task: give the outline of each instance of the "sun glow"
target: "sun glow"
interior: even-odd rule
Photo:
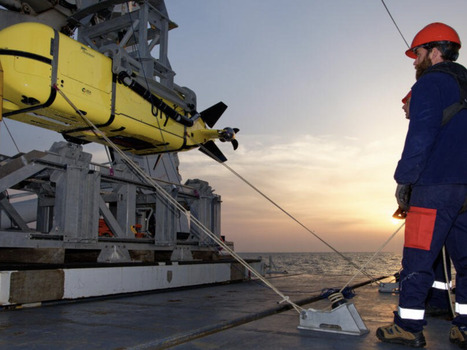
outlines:
[[[394,225],[398,225],[402,224],[403,220],[402,222],[402,219],[400,219],[392,217],[391,219],[391,223]]]

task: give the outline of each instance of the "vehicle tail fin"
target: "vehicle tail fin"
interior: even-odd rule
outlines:
[[[203,144],[199,149],[200,151],[209,156],[215,160],[222,163],[226,161],[227,161],[227,159],[221,151],[212,140],[210,140]]]
[[[220,102],[208,108],[200,113],[201,117],[208,126],[212,128],[227,108],[227,106],[222,102]]]

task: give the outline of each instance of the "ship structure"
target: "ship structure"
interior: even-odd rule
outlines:
[[[136,3],[117,0],[103,1],[54,2],[45,0],[19,1],[0,1],[0,61],[2,69],[2,117],[55,131],[63,135],[64,141],[54,143],[48,151],[34,150],[12,156],[0,156],[0,265],[0,306],[17,306],[64,299],[72,299],[242,280],[248,277],[248,271],[232,259],[218,243],[233,249],[233,243],[226,241],[221,231],[221,198],[206,181],[195,179],[182,183],[178,168],[178,152],[197,148],[221,163],[227,160],[214,141],[229,142],[237,149],[236,128],[211,129],[227,107],[222,101],[198,113],[195,92],[175,83],[167,52],[168,32],[178,26],[169,19],[164,0],[147,0]],[[109,163],[94,164],[91,154],[84,152],[82,144],[95,141],[108,147]],[[260,270],[260,261],[250,261]]]

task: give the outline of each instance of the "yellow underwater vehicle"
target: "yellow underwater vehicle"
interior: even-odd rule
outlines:
[[[101,132],[121,149],[139,155],[183,151],[200,147],[201,151],[220,161],[226,161],[225,157],[214,143],[215,139],[231,142],[235,150],[238,144],[235,138],[238,128],[211,129],[227,107],[222,101],[202,112],[196,112],[196,96],[189,88],[170,88],[170,84],[163,84],[151,79],[131,68],[139,63],[126,52],[123,55],[123,40],[131,44],[132,36],[121,33],[120,44],[97,50],[76,40],[45,24],[30,22],[24,22],[0,29],[0,62],[3,69],[3,117],[58,132],[68,141],[81,144],[95,142],[108,145]],[[98,133],[82,116],[98,128]]]

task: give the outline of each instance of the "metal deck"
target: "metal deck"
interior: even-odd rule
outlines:
[[[357,294],[352,300],[370,333],[360,336],[298,330],[299,314],[293,309],[289,309],[283,304],[278,304],[279,298],[274,292],[256,280],[244,283],[230,284],[211,287],[182,290],[64,304],[60,303],[35,308],[0,312],[0,348],[11,349],[103,349],[123,350],[174,348],[172,349],[296,349],[300,348],[329,349],[407,349],[403,346],[381,343],[375,336],[375,329],[392,321],[392,312],[397,307],[398,295],[379,293],[377,284],[368,284],[354,289]],[[320,294],[323,288],[341,288],[351,277],[303,275],[286,275],[272,278],[272,283],[293,301],[309,301]],[[448,339],[450,321],[440,318],[428,318],[428,325],[425,330],[428,349],[459,349],[450,343]],[[326,299],[301,305],[305,309],[311,308],[320,310],[327,308],[329,303]],[[363,277],[354,281],[354,286],[367,279]]]

